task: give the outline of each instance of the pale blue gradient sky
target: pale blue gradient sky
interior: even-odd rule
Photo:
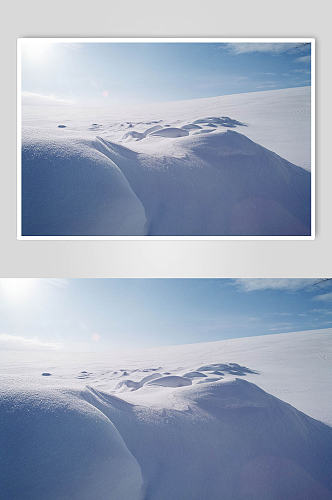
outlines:
[[[9,336],[17,336],[43,343],[58,344],[69,350],[105,350],[117,347],[143,347],[212,341],[230,338],[332,327],[332,281],[316,284],[317,280],[279,279],[250,279],[242,280],[220,279],[123,279],[31,280],[1,279],[0,283],[0,346],[8,349],[8,342],[1,342]]]
[[[81,104],[108,104],[126,102],[166,101],[188,99],[238,93],[296,87],[310,85],[310,44],[292,43],[105,43],[62,43],[48,44],[42,38],[38,43],[25,38],[22,43],[22,91],[69,100]]]

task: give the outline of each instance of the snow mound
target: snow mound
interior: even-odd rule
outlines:
[[[117,500],[141,500],[142,478],[139,465],[127,447],[122,437],[107,416],[81,398],[80,393],[45,391],[13,391],[0,395],[0,468],[1,496],[5,499],[63,500],[104,500],[110,498]]]
[[[134,130],[126,133],[122,138],[126,143],[128,140],[132,140],[139,141],[145,138],[155,132],[162,129],[162,126],[158,125],[156,125],[147,129],[143,132],[136,131]],[[130,126],[133,127],[132,123]]]
[[[144,207],[148,223],[147,234],[152,235],[303,235],[310,234],[310,173],[301,168],[291,164],[274,153],[253,142],[245,136],[233,131],[196,136],[182,137],[175,140],[179,149],[177,155],[170,154],[165,143],[165,153],[161,143],[158,143],[158,151],[161,158],[155,155],[131,152],[118,145],[104,141],[109,156],[125,175]]]
[[[216,130],[216,128],[203,128],[200,130],[198,130],[194,132],[193,131],[193,135],[198,135],[210,133]]]
[[[181,127],[182,129],[189,130],[197,130],[202,128],[202,127],[196,124],[194,124],[190,123],[190,124],[185,125]]]
[[[155,379],[162,377],[163,376],[159,373],[153,373],[145,377],[139,382],[140,384],[140,386],[142,386],[147,383]]]
[[[170,375],[170,376],[161,377],[150,381],[147,385],[154,385],[166,387],[181,387],[191,385],[192,383],[190,379],[183,377],[174,375]]]
[[[151,127],[146,130],[145,129],[144,135],[146,136],[154,132],[162,129],[163,127],[160,125],[156,125],[152,127]]]
[[[255,385],[241,380],[226,383],[194,385],[183,388],[179,396],[185,403],[185,409],[157,409],[131,404],[109,394],[89,388],[79,394],[64,392],[60,395],[46,392],[30,395],[27,402],[15,393],[5,399],[6,413],[2,412],[0,432],[11,452],[0,472],[5,476],[4,497],[40,500],[45,497],[44,485],[48,483],[49,498],[67,498],[126,499],[167,500],[171,499],[194,500],[221,498],[236,500],[250,499],[271,500],[331,500],[332,480],[330,473],[332,462],[332,429],[300,412],[291,406],[265,392]],[[33,428],[33,435],[25,433]],[[24,460],[28,452],[30,461]],[[67,412],[60,411],[66,406]]]
[[[193,372],[188,372],[183,375],[183,377],[190,378],[198,378],[205,377],[207,376],[203,373],[198,371],[191,371]]]
[[[215,382],[223,379],[223,377],[207,377],[203,379],[198,381],[197,383],[199,384],[206,383]]]
[[[329,474],[332,463],[332,429],[308,417],[289,405],[266,393],[254,385],[240,380],[229,383],[193,386],[184,389],[182,393],[188,405],[187,411],[165,411],[160,415],[154,411],[147,426],[141,418],[138,423],[140,440],[144,437],[144,451],[137,438],[127,439],[130,448],[132,442],[138,462],[144,464],[141,469],[147,485],[147,498],[155,500],[166,500],[170,498],[185,500],[195,500],[221,498],[239,500],[244,498],[266,500],[274,499],[301,500],[331,499],[332,479]]]
[[[237,126],[246,126],[246,124],[239,121],[226,116],[222,117],[210,117],[198,119],[193,122],[195,124],[199,124],[216,127],[218,125],[229,128],[234,128]]]
[[[168,128],[163,128],[154,132],[153,131],[150,135],[154,136],[158,136],[172,138],[181,137],[189,135],[189,131],[179,128],[174,127],[170,127]]]
[[[142,379],[142,380],[138,381],[134,381],[129,379],[122,381],[118,383],[115,389],[120,392],[127,390],[134,391],[135,391],[141,388],[145,384],[155,379],[157,379],[162,376],[161,375],[160,373],[154,373],[152,374],[147,376]]]
[[[143,140],[141,139],[145,138],[145,133],[141,133],[136,131],[131,131],[124,134],[123,138],[124,140],[129,139],[138,141],[139,140]]]
[[[245,366],[240,365],[236,363],[215,363],[211,364],[200,366],[197,371],[202,372],[206,371],[211,372],[218,375],[224,375],[224,371],[225,372],[232,375],[240,376],[244,376],[247,374],[257,374],[257,371],[251,369]]]
[[[133,391],[138,389],[142,386],[139,383],[129,379],[127,379],[118,383],[115,389],[119,391],[120,392],[125,390],[129,390]]]
[[[136,145],[146,144],[139,152],[101,137],[91,140],[67,137],[65,133],[55,139],[48,136],[44,139],[27,137],[23,141],[22,196],[22,210],[23,235],[107,235],[196,236],[298,236],[311,234],[310,173],[296,166],[237,132],[229,130],[222,132],[210,128],[214,133],[195,135],[186,130],[171,127],[153,132],[147,137],[155,136],[154,140],[134,141]],[[157,140],[159,136],[173,138],[169,141]]]
[[[54,359],[45,365],[45,354],[32,362],[30,354],[1,357],[0,422],[0,472],[1,498],[26,500],[91,500],[198,500],[207,499],[244,500],[332,500],[332,428],[268,393],[273,392],[320,418],[330,418],[331,410],[329,399],[331,366],[330,360],[332,334],[329,330],[266,336],[148,350],[140,361],[137,357],[113,360],[110,368],[110,355],[72,360],[72,355],[67,367],[62,354],[58,366]],[[120,397],[114,394],[114,387],[122,378],[124,373],[135,379],[140,389],[132,391],[128,382]],[[190,385],[152,385],[152,376],[162,381],[170,377],[160,377],[167,369],[177,381],[185,378]],[[187,376],[198,371],[208,377],[179,377],[174,374],[186,372]],[[87,388],[85,380],[77,380],[77,374],[92,375]],[[53,377],[41,377],[41,372],[52,367]],[[221,380],[215,372],[224,373],[231,381]],[[253,384],[252,380],[258,380],[265,390]],[[250,382],[238,378],[246,375]],[[259,369],[259,373],[248,366]]]
[[[22,234],[31,236],[46,235],[56,236],[61,235],[133,235],[144,234],[146,221],[144,208],[123,174],[115,164],[100,151],[99,140],[88,141],[88,140],[61,137],[53,140],[24,140],[22,154],[23,161],[22,178]]]

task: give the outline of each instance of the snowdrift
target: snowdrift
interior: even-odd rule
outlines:
[[[1,395],[1,414],[0,437],[1,449],[0,476],[4,498],[38,499],[154,500],[195,500],[225,498],[229,500],[304,500],[327,500],[332,498],[332,428],[307,416],[289,405],[265,392],[253,383],[237,379],[233,381],[183,387],[150,387],[149,391],[174,391],[174,397],[183,401],[184,410],[151,408],[131,404],[113,395],[87,387],[84,391],[43,389],[26,391],[4,390]]]
[[[60,391],[42,390],[36,391],[28,390],[1,392],[0,401],[0,471],[1,499],[50,500],[104,500],[108,499],[121,500],[141,500],[142,479],[140,467],[111,421],[94,406],[86,402],[82,395]]]
[[[216,124],[220,129],[211,129],[198,135],[194,128],[192,134],[181,128],[164,128],[149,134],[135,144],[145,143],[143,150],[137,151],[101,136],[88,140],[71,136],[65,137],[67,129],[60,130],[56,139],[29,136],[23,141],[22,162],[22,234],[31,236],[92,235],[211,236],[215,235],[234,236],[289,236],[310,235],[310,173],[256,143],[237,131],[225,129],[226,125]]]
[[[332,500],[332,408],[330,395],[331,383],[332,329],[327,329],[167,347],[129,353],[77,353],[5,351],[0,352],[0,470],[1,498],[25,500],[171,500],[213,500],[221,498],[229,500]]]
[[[123,174],[115,164],[98,149],[97,141],[84,139],[62,138],[24,141],[22,152],[22,235],[74,236],[87,235],[135,235],[144,234],[146,220],[144,208]]]

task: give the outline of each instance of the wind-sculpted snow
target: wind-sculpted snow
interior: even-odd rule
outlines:
[[[310,221],[310,87],[306,87],[155,104],[142,107],[98,108],[59,105],[51,107],[24,105],[22,111],[22,235],[27,236],[275,236],[305,236],[311,234]]]
[[[115,426],[104,413],[86,401],[83,394],[62,390],[32,390],[25,387],[18,390],[0,391],[0,471],[1,497],[5,500],[110,500],[142,500],[142,477],[140,467]]]
[[[88,387],[84,391],[39,389],[27,391],[11,389],[2,391],[0,436],[1,450],[0,474],[3,498],[26,500],[62,499],[131,500],[195,500],[225,498],[229,500],[304,500],[328,500],[332,498],[332,428],[303,414],[291,406],[268,394],[252,383],[237,379],[233,381],[183,387],[151,387],[151,390],[173,390],[185,406],[184,410],[155,408],[129,403],[111,394]]]
[[[144,386],[144,384],[149,383],[155,379],[159,379],[162,375],[159,373],[151,373],[153,374],[149,375],[138,381],[134,381],[130,379],[127,379],[118,383],[115,389],[119,392],[123,391],[128,390],[132,391],[137,390]]]
[[[235,131],[191,130],[170,127],[154,131],[134,144],[146,143],[137,151],[101,136],[91,140],[78,138],[74,136],[65,137],[67,128],[55,139],[49,137],[36,139],[30,136],[23,142],[22,179],[22,193],[23,235],[143,235],[206,236],[220,235],[241,236],[310,235],[310,174]],[[140,132],[132,131],[126,136],[139,137]]]
[[[152,380],[148,382],[149,385],[153,385],[165,387],[180,387],[187,386],[192,384],[192,382],[189,378],[184,376],[184,377],[173,375],[168,375],[168,376],[157,378]]]
[[[144,234],[146,221],[144,208],[123,174],[115,164],[99,150],[99,140],[91,140],[61,137],[54,139],[49,137],[44,140],[26,139],[23,144],[22,157],[22,235],[103,235],[107,234],[126,235],[135,235]]]
[[[176,388],[177,394],[188,405],[185,411],[166,409],[161,410],[123,404],[104,393],[95,393],[96,401],[87,399],[108,415],[120,432],[140,464],[144,480],[146,500],[194,500],[224,498],[229,500],[258,499],[311,500],[332,498],[332,479],[329,474],[332,463],[332,429],[308,417],[294,408],[261,390],[256,385],[239,380],[223,384]]]
[[[114,353],[65,354],[50,352],[0,352],[0,469],[1,499],[7,500],[216,500],[332,500],[332,426],[332,409],[330,395],[331,383],[332,329],[316,331],[233,339],[224,341],[161,348],[122,354]]]
[[[169,127],[152,132],[152,134],[150,135],[157,136],[174,138],[178,137],[187,136],[190,134],[187,130],[174,127]]]

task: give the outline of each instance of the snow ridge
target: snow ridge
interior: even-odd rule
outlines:
[[[174,132],[175,128],[167,128],[161,137],[153,137],[164,129],[153,132],[146,138],[147,148],[157,140],[159,153],[139,152],[99,136],[92,140],[58,138],[54,142],[29,140],[24,142],[23,153],[23,212],[23,235],[148,235],[183,236],[236,235],[241,236],[310,235],[310,173],[296,166],[237,132],[230,130],[196,135],[182,129],[180,136]],[[170,151],[169,140],[173,145]]]
[[[332,479],[330,473],[332,461],[332,428],[311,418],[247,381],[236,379],[228,382],[181,387],[173,385],[171,389],[162,388],[150,390],[173,390],[186,404],[186,410],[154,409],[128,403],[115,396],[90,387],[83,391],[50,390],[22,392],[12,391],[1,396],[1,443],[6,452],[1,461],[0,474],[5,498],[13,498],[41,500],[46,497],[51,499],[142,500],[199,500],[203,498],[226,498],[230,500],[257,499],[327,500],[332,498]]]
[[[215,342],[151,349],[121,356],[105,353],[71,356],[53,352],[1,353],[0,424],[0,472],[1,498],[26,500],[91,500],[194,500],[224,498],[228,500],[332,500],[332,427],[330,394],[332,343],[332,329],[321,330],[227,340]]]

